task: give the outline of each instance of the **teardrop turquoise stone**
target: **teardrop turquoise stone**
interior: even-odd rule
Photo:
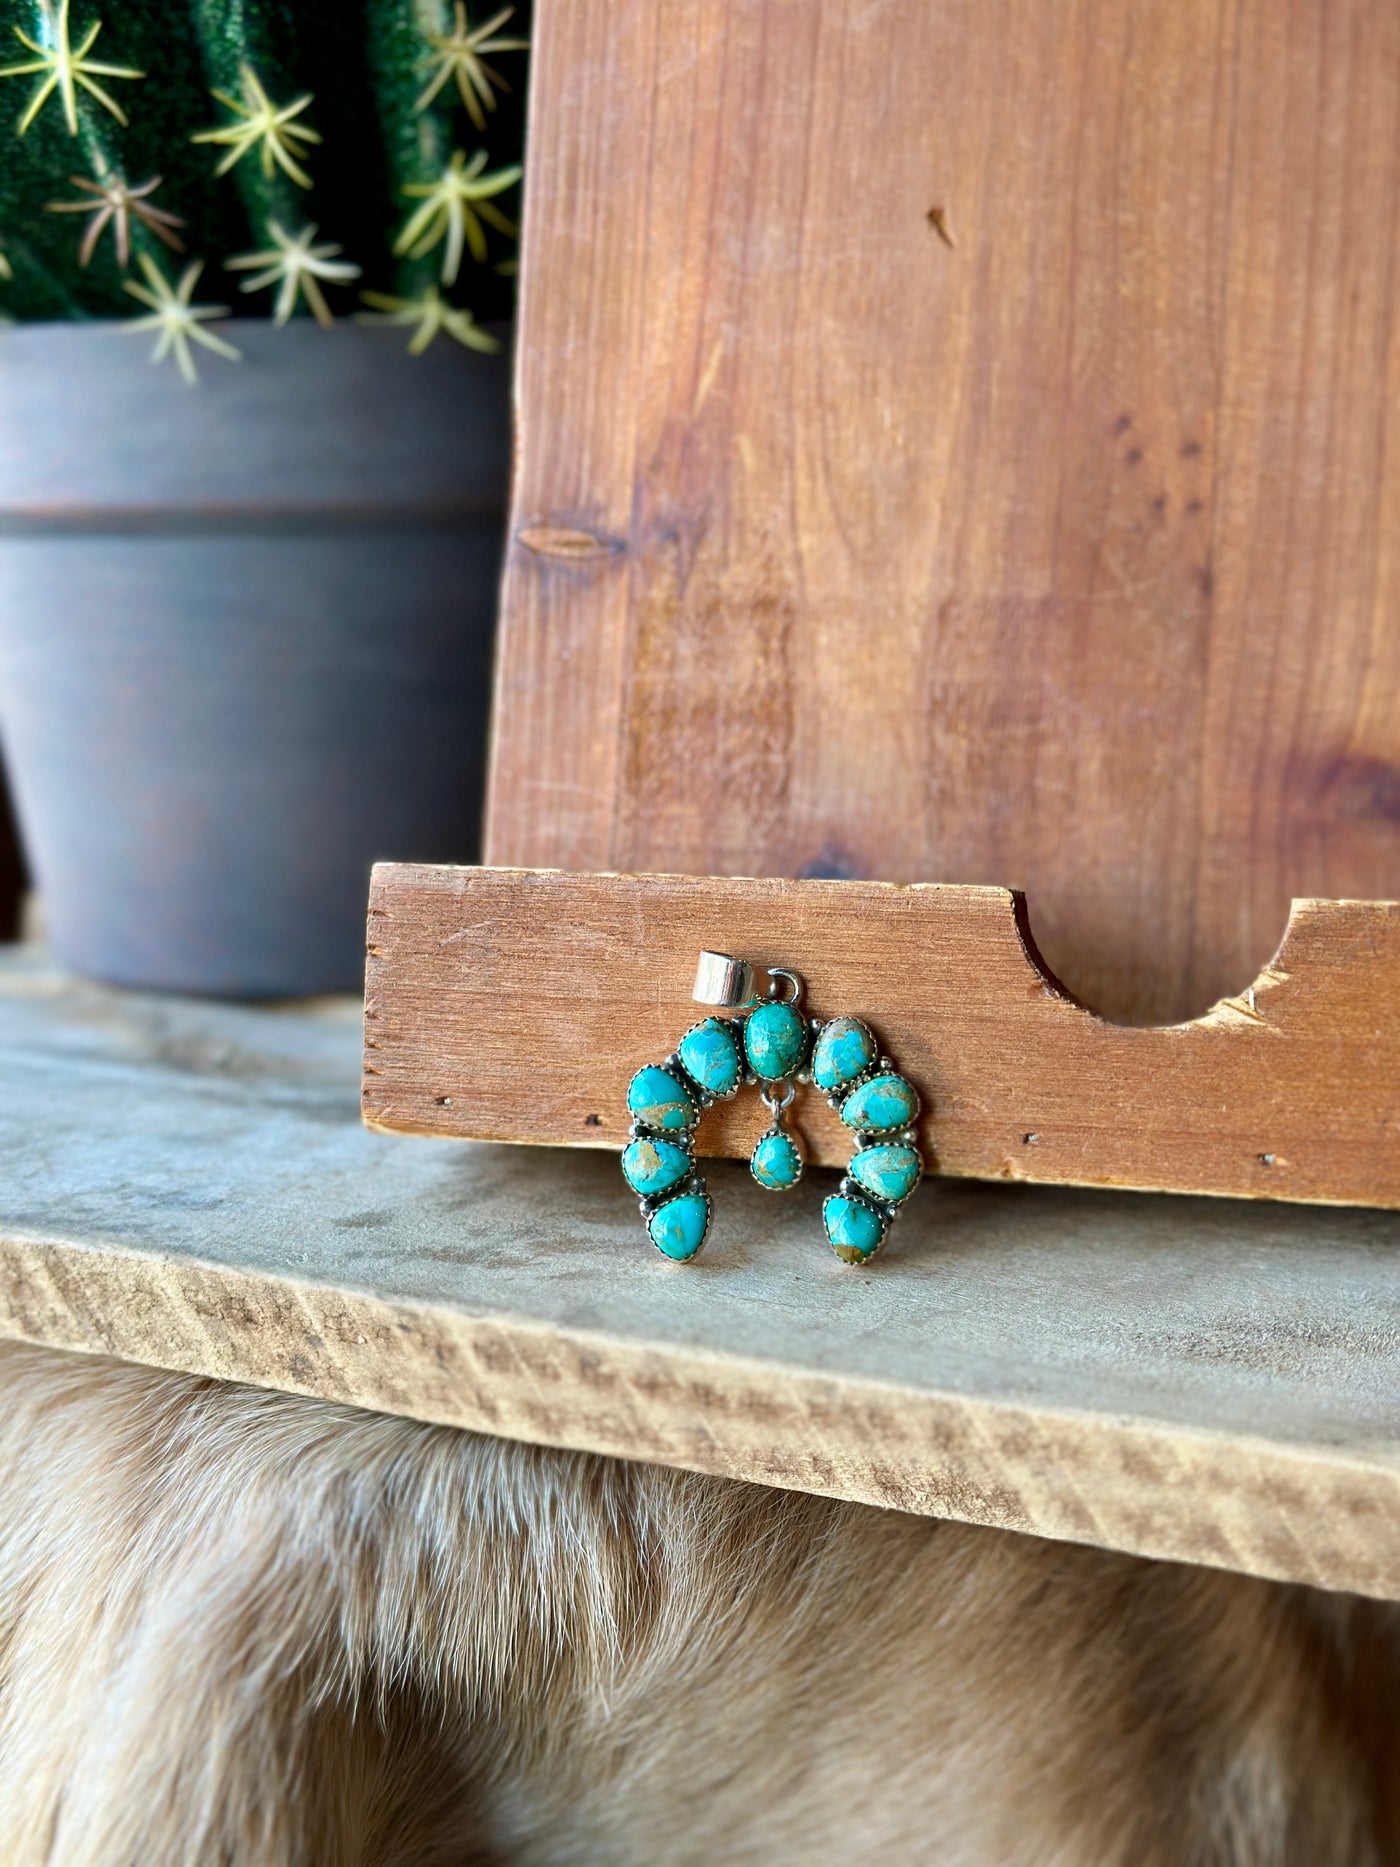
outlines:
[[[691,1095],[679,1078],[660,1066],[646,1066],[635,1074],[629,1086],[627,1099],[629,1112],[640,1125],[656,1131],[688,1130],[698,1120],[698,1109]]]
[[[727,1097],[739,1087],[742,1069],[738,1046],[728,1023],[710,1017],[687,1031],[677,1047],[677,1053],[687,1072],[703,1090],[714,1096]]]
[[[849,1174],[861,1187],[886,1204],[895,1205],[907,1198],[919,1181],[922,1169],[921,1157],[915,1149],[904,1145],[886,1144],[859,1150],[850,1161]]]
[[[828,1238],[837,1256],[849,1263],[864,1263],[878,1250],[884,1239],[886,1227],[882,1216],[862,1200],[837,1194],[827,1198],[823,1206],[823,1219]]]
[[[695,1256],[702,1247],[709,1227],[711,1206],[707,1195],[693,1193],[683,1195],[664,1204],[653,1214],[648,1223],[648,1231],[653,1242],[664,1255],[676,1261],[685,1261]]]
[[[875,1077],[853,1090],[841,1106],[841,1120],[856,1132],[882,1133],[900,1130],[910,1125],[918,1115],[920,1102],[916,1091],[904,1078],[896,1074],[887,1073]]]
[[[803,1018],[789,1003],[772,1000],[755,1009],[748,1019],[745,1028],[745,1047],[749,1063],[756,1075],[767,1080],[779,1080],[795,1074],[803,1062],[809,1033]]]
[[[795,1185],[801,1177],[804,1164],[801,1152],[793,1138],[785,1132],[764,1134],[756,1144],[750,1162],[751,1172],[760,1185],[770,1190],[786,1190]]]
[[[813,1081],[820,1090],[828,1094],[841,1090],[854,1081],[875,1063],[878,1052],[873,1034],[859,1021],[853,1018],[838,1018],[827,1023],[817,1037],[812,1066]]]
[[[622,1171],[630,1187],[637,1193],[645,1197],[655,1196],[679,1184],[690,1171],[694,1163],[690,1150],[659,1137],[645,1136],[630,1142],[622,1153]]]

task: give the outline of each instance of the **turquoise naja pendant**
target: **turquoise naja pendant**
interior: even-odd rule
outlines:
[[[701,1004],[735,1011],[733,1016],[708,1015],[686,1030],[670,1057],[636,1071],[628,1088],[629,1140],[622,1157],[623,1177],[636,1196],[651,1242],[672,1262],[689,1262],[707,1240],[712,1214],[710,1194],[694,1160],[694,1130],[706,1107],[735,1095],[744,1084],[757,1084],[773,1119],[756,1143],[750,1159],[751,1176],[768,1191],[787,1191],[799,1183],[805,1164],[800,1143],[786,1126],[786,1112],[794,1097],[793,1079],[807,1062],[813,1030],[801,1015],[802,980],[784,969],[773,969],[768,998],[753,999],[753,968],[726,955],[701,954],[693,996]]]
[[[869,1027],[853,1016],[810,1022],[802,1015],[803,980],[786,968],[770,968],[767,998],[755,999],[753,966],[722,953],[701,954],[693,995],[697,1003],[735,1014],[707,1016],[687,1029],[671,1056],[637,1071],[628,1087],[629,1140],[622,1157],[622,1172],[637,1200],[652,1243],[670,1260],[684,1263],[697,1256],[708,1236],[712,1214],[710,1195],[695,1163],[694,1132],[705,1110],[719,1099],[730,1099],[746,1084],[758,1086],[772,1119],[756,1142],[749,1161],[752,1178],[767,1191],[788,1192],[801,1181],[806,1165],[800,1140],[786,1125],[797,1083],[809,1081],[826,1097],[856,1141],[847,1174],[822,1206],[828,1243],[843,1263],[866,1264],[881,1250],[893,1221],[924,1173],[915,1130],[922,1103],[918,1091],[884,1054]]]

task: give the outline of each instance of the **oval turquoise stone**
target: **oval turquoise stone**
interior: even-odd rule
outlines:
[[[904,1145],[887,1144],[861,1149],[853,1156],[848,1170],[851,1178],[865,1190],[886,1204],[895,1205],[907,1198],[919,1181],[922,1169],[921,1157],[915,1149]]]
[[[772,1001],[757,1008],[747,1020],[744,1036],[747,1058],[755,1074],[767,1080],[779,1080],[795,1074],[803,1062],[809,1033],[802,1016],[786,1002]]]
[[[705,1241],[710,1219],[710,1201],[707,1195],[693,1193],[683,1195],[662,1205],[651,1217],[648,1223],[648,1231],[653,1242],[664,1255],[675,1261],[685,1261],[696,1255]]]
[[[638,1194],[647,1197],[662,1193],[679,1184],[691,1170],[694,1160],[688,1149],[659,1137],[645,1136],[630,1142],[622,1154],[622,1171],[630,1187]]]
[[[750,1162],[751,1172],[760,1185],[770,1190],[787,1190],[796,1184],[801,1176],[804,1164],[801,1152],[793,1138],[785,1133],[768,1133],[761,1137],[755,1147]]]
[[[841,1120],[856,1132],[880,1133],[900,1130],[910,1125],[919,1114],[920,1100],[912,1085],[899,1075],[887,1073],[875,1077],[853,1090],[841,1106]]]
[[[742,1068],[738,1046],[728,1023],[711,1017],[688,1030],[676,1050],[685,1069],[700,1087],[712,1096],[726,1097],[738,1089]]]
[[[884,1240],[886,1227],[883,1217],[862,1200],[837,1194],[827,1198],[823,1206],[823,1219],[828,1238],[837,1255],[848,1263],[861,1263],[873,1256]]]
[[[629,1086],[627,1101],[630,1114],[641,1125],[657,1131],[688,1130],[698,1119],[698,1109],[690,1093],[680,1079],[660,1066],[646,1066],[635,1074]]]
[[[812,1069],[813,1081],[820,1090],[828,1094],[841,1090],[854,1081],[875,1063],[878,1053],[874,1036],[860,1021],[853,1018],[838,1018],[827,1023],[816,1038]]]

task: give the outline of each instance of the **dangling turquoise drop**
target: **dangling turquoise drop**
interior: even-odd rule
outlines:
[[[793,1136],[780,1127],[775,1126],[763,1134],[755,1145],[750,1162],[752,1177],[767,1190],[786,1191],[795,1186],[801,1178],[805,1164],[801,1150]]]

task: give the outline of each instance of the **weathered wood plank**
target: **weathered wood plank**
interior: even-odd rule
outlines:
[[[1011,883],[1028,891],[1041,945],[1058,976],[1105,1014],[1142,1023],[1189,1017],[1250,983],[1278,944],[1291,897],[1391,897],[1400,871],[1400,553],[1400,432],[1400,9],[1363,0],[909,0],[572,0],[538,10],[519,351],[520,452],[504,613],[487,861],[571,868]],[[951,249],[927,218],[944,208]]]
[[[596,1154],[423,1141],[366,1133],[355,1117],[356,1006],[338,1003],[282,1013],[98,991],[6,963],[0,974],[0,1333],[342,1400],[388,1412],[1134,1551],[1400,1598],[1400,1366],[1395,1215],[943,1182],[921,1190],[878,1269],[850,1273],[826,1251],[817,1214],[825,1175],[786,1202],[770,1200],[737,1166],[712,1169],[718,1220],[706,1257],[687,1270],[667,1265],[646,1243],[613,1162]]]
[[[1400,903],[1297,902],[1282,949],[1253,986],[1192,1024],[1152,1029],[1111,1026],[1066,995],[1040,965],[1017,897],[1003,889],[613,875],[380,864],[373,873],[366,997],[365,1117],[386,1130],[615,1148],[626,1139],[625,1087],[635,1069],[670,1053],[686,1026],[706,1014],[689,1001],[697,952],[712,947],[805,974],[814,1015],[864,1017],[924,1093],[923,1139],[930,1159],[947,1175],[1400,1207]],[[751,1095],[710,1111],[699,1131],[701,1152],[745,1156],[768,1118]],[[849,1159],[850,1135],[817,1096],[808,1094],[796,1113],[814,1158],[833,1166]]]

